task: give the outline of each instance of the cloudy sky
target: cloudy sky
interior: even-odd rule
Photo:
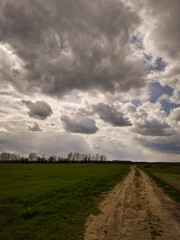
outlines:
[[[180,23],[179,19],[180,1],[176,0],[73,0],[0,0],[0,151],[19,153],[25,155],[35,151],[40,155],[44,153],[48,155],[54,154],[64,156],[69,152],[94,153],[104,154],[110,159],[127,159],[137,161],[180,161],[180,39]]]

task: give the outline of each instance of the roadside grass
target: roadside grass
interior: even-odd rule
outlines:
[[[83,239],[86,218],[91,213],[96,214],[100,212],[97,206],[98,201],[102,198],[102,193],[114,187],[116,183],[122,180],[125,175],[127,175],[130,169],[130,165],[122,164],[110,164],[106,165],[100,164],[26,164],[8,164],[6,165],[0,164],[0,240],[52,240],[79,240]]]
[[[138,166],[139,168],[143,170],[156,182],[158,186],[162,188],[165,194],[166,194],[171,198],[176,201],[180,203],[180,191],[174,186],[168,183],[155,175],[155,173],[173,174],[180,174],[180,166],[170,166],[170,167],[166,169],[150,168],[145,168],[141,165],[142,166]]]

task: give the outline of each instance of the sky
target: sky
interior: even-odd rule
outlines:
[[[176,0],[73,0],[0,0],[0,152],[4,151],[26,155],[34,151],[40,156],[44,154],[65,156],[70,152],[76,152],[94,154],[105,154],[109,160],[118,159],[137,161],[180,161],[180,40],[180,23],[179,19],[180,1]]]

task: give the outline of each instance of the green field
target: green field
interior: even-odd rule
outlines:
[[[127,174],[130,169],[130,165],[110,164],[105,165],[101,164],[23,164],[0,164],[0,240],[78,240],[83,239],[86,218],[91,213],[98,213],[97,203],[100,199],[100,194],[111,188]]]
[[[162,169],[159,168],[155,166],[150,168],[145,168],[142,166],[140,166],[140,168],[147,172],[151,178],[153,178],[158,185],[159,186],[161,187],[166,194],[174,200],[178,202],[180,202],[180,189],[179,191],[180,185],[180,166],[170,166],[166,168]]]

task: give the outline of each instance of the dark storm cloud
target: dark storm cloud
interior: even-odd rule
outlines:
[[[107,104],[101,103],[99,103],[93,107],[94,111],[94,112],[98,114],[100,118],[106,122],[110,123],[111,125],[119,127],[132,126],[132,125],[128,118],[125,117],[123,113],[117,111],[114,107]]]
[[[65,129],[69,132],[77,133],[92,134],[96,133],[98,130],[98,128],[97,128],[94,120],[80,115],[76,115],[71,118],[65,115],[61,117],[61,122],[62,120]]]
[[[161,139],[156,139],[152,141],[153,140],[142,139],[137,140],[144,146],[148,148],[150,148],[161,152],[168,153],[176,154],[180,154],[180,144],[178,140],[180,138],[176,138],[174,139],[166,139],[166,141],[165,141]]]
[[[29,130],[32,131],[41,131],[42,129],[41,130],[39,126],[35,121],[34,124],[32,126],[28,126]]]
[[[132,51],[129,45],[134,32],[140,23],[140,18],[132,11],[126,7],[118,0],[111,0],[87,1],[79,0],[75,1],[69,0],[36,1],[32,0],[22,1],[24,0],[10,1],[2,0],[0,14],[0,41],[8,44],[12,47],[14,54],[18,55],[24,62],[24,66],[19,70],[17,75],[8,72],[8,69],[4,70],[4,78],[20,91],[31,93],[38,91],[48,94],[48,95],[61,96],[74,89],[79,89],[83,90],[96,89],[109,92],[120,91],[125,92],[131,89],[137,89],[145,86],[145,80],[146,70],[140,58],[132,58]]]
[[[51,108],[50,105],[43,101],[37,101],[34,103],[31,101],[22,100],[22,101],[26,106],[29,110],[28,115],[32,118],[41,119],[39,120],[44,120],[53,113]]]
[[[167,123],[159,121],[160,120],[154,119],[150,119],[152,120],[144,120],[141,122],[137,123],[133,129],[133,132],[143,135],[148,136],[169,136],[174,134],[174,132]]]
[[[88,115],[92,115],[97,113],[99,115],[100,119],[104,120],[104,121],[109,123],[113,126],[119,127],[132,126],[132,125],[128,118],[127,119],[123,113],[116,110],[115,107],[107,104],[101,103],[96,104],[98,105],[93,105],[91,111],[88,111],[84,109],[79,110],[81,111],[81,112]]]

